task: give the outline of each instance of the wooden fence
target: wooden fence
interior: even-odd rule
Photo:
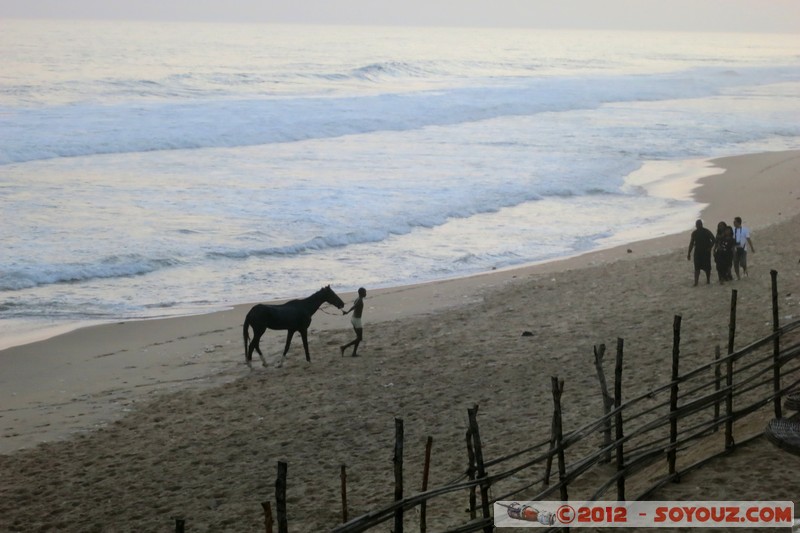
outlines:
[[[778,317],[777,272],[772,271],[772,333],[734,352],[737,291],[732,291],[727,354],[718,346],[713,360],[681,374],[680,365],[681,316],[674,316],[671,382],[622,403],[623,340],[617,338],[613,390],[610,394],[602,366],[606,346],[595,346],[595,359],[606,414],[572,431],[564,433],[561,406],[564,383],[556,377],[551,378],[553,413],[550,437],[532,446],[496,459],[484,458],[476,407],[469,409],[466,436],[466,469],[462,477],[444,485],[428,489],[431,437],[427,441],[422,491],[406,496],[403,481],[403,420],[395,419],[394,475],[395,479],[394,501],[352,519],[347,514],[346,468],[341,466],[342,524],[330,528],[332,533],[358,533],[382,526],[397,533],[411,527],[427,533],[428,503],[448,495],[467,498],[469,517],[463,523],[448,527],[443,533],[491,532],[494,528],[491,510],[494,501],[569,499],[569,488],[591,469],[601,466],[609,470],[607,477],[593,491],[589,500],[610,499],[621,501],[645,499],[663,485],[761,435],[763,431],[741,438],[735,433],[735,423],[772,403],[775,417],[782,417],[781,398],[800,383],[800,319],[781,326]],[[288,533],[286,506],[287,463],[279,463],[276,485],[276,520],[278,533]],[[721,449],[709,450],[695,445],[715,434],[720,435]],[[708,452],[684,466],[679,453],[690,449]],[[264,502],[266,532],[274,532],[271,503]],[[602,438],[599,448],[596,441],[598,433]]]

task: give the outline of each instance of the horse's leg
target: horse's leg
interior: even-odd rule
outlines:
[[[256,343],[256,351],[257,351],[262,362],[262,366],[267,367],[267,363],[258,343]]]
[[[266,367],[267,365],[266,361],[260,348],[260,344],[259,343],[261,338],[266,331],[266,327],[253,327],[254,335],[249,348],[247,360],[247,364],[252,368],[251,363],[253,351],[257,351],[262,362],[262,365]]]
[[[251,370],[252,370],[251,360],[250,356],[248,352],[249,344],[249,313],[244,322],[243,327],[244,352],[245,353],[246,363]]]
[[[290,328],[287,332],[287,336],[285,346],[279,367],[280,365],[281,367],[290,347],[291,342],[295,331],[291,329]]]
[[[302,329],[304,330],[300,330],[302,340],[306,358],[307,362],[311,362],[310,357],[308,345],[307,334],[307,329]]]

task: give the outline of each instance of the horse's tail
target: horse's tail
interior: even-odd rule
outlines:
[[[244,321],[243,328],[243,333],[244,345],[245,357],[247,361],[249,338],[250,314],[248,313]]]

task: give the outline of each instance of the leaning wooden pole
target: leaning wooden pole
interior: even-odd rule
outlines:
[[[276,496],[276,506],[278,530],[279,533],[288,533],[287,504],[286,494],[287,490],[287,476],[288,464],[285,462],[278,462],[278,472],[275,486]]]
[[[554,412],[555,444],[557,451],[559,475],[560,494],[562,501],[568,501],[568,492],[566,482],[566,466],[565,455],[563,445],[563,422],[561,406],[561,398],[564,388],[564,381],[558,379],[555,375],[551,379],[551,385],[554,403]]]
[[[484,519],[490,519],[491,517],[489,498],[489,487],[485,480],[487,474],[483,457],[482,447],[477,419],[477,407],[468,409],[469,425],[473,441],[478,480],[482,480],[480,484],[482,514]],[[484,529],[484,533],[492,533],[495,528],[491,525],[487,525]]]
[[[396,434],[393,463],[394,463],[395,493],[394,492],[395,501],[401,501],[403,498],[403,461],[404,431],[402,419],[396,418],[395,423]],[[403,533],[403,519],[404,513],[401,506],[395,511],[394,518],[394,533]]]
[[[774,340],[773,341],[773,376],[775,397],[773,402],[774,408],[775,418],[782,418],[781,384],[780,347],[780,337],[779,332],[780,328],[778,302],[777,271],[771,269],[772,303],[773,327]]]
[[[667,455],[668,459],[669,474],[674,475],[676,471],[678,420],[678,395],[679,365],[680,343],[681,315],[675,315],[673,325],[673,340],[672,363],[670,405],[670,447]]]
[[[622,382],[623,352],[624,342],[622,338],[618,338],[615,365],[614,399],[615,417],[616,464],[618,473],[617,484],[617,501],[625,501],[625,478],[624,473],[625,466],[624,461],[623,438],[623,419],[621,407],[622,403]]]

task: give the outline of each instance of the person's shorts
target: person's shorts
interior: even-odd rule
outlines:
[[[695,270],[702,270],[710,273],[711,267],[711,257],[710,253],[700,254],[696,252],[694,258],[694,264]]]
[[[737,248],[735,254],[735,260],[739,266],[746,269],[747,265],[747,259],[746,261],[747,254],[746,249],[742,248]]]
[[[362,319],[359,317],[352,317],[351,319],[351,323],[355,329],[363,329]]]

